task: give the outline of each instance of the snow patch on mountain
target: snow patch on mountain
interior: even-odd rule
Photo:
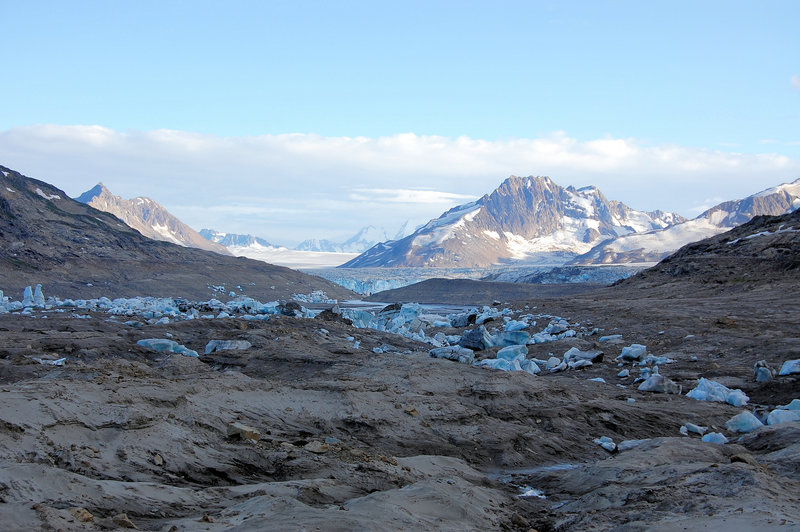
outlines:
[[[673,213],[635,211],[619,202],[607,200],[596,187],[564,188],[544,176],[522,178],[513,176],[504,181],[496,190],[476,201],[453,208],[418,229],[408,237],[375,246],[344,266],[349,267],[484,267],[512,262],[551,263],[562,264],[578,254],[585,253],[600,242],[624,235],[668,227],[684,219]]]
[[[369,225],[362,228],[353,236],[343,242],[335,242],[325,239],[310,239],[302,242],[294,249],[300,251],[307,251],[341,253],[352,253],[357,254],[363,252],[379,243],[400,239],[408,235],[408,221],[405,221],[397,232],[391,233],[385,228]]]
[[[742,199],[723,202],[700,214],[697,218],[673,225],[664,229],[635,234],[622,235],[618,238],[603,242],[569,262],[577,265],[598,264],[655,263],[686,245],[719,234],[747,222],[757,215],[781,215],[800,208],[800,178],[791,183],[785,183],[762,191]]]

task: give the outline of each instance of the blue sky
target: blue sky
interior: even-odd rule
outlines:
[[[369,223],[397,225],[406,218],[422,222],[463,199],[487,193],[509,174],[549,174],[559,184],[597,184],[608,196],[642,209],[664,208],[690,215],[714,198],[732,199],[800,176],[800,2],[185,2],[22,2],[1,0],[3,82],[0,86],[0,162],[77,194],[102,179],[118,195],[149,195],[196,226],[211,221],[227,231],[250,231],[275,240],[346,235]],[[254,200],[282,203],[281,216],[237,215],[236,206],[252,208]],[[352,198],[364,198],[363,190],[377,190],[375,202],[396,198],[371,212],[364,204],[355,217]],[[566,149],[563,159],[530,157],[536,141]],[[404,203],[385,191],[411,189],[441,201]],[[228,168],[225,185],[240,193],[208,199],[197,191],[212,191]],[[335,230],[315,212],[328,217],[351,213]],[[213,218],[198,215],[213,206],[228,214]],[[227,165],[207,160],[207,153],[219,153]]]

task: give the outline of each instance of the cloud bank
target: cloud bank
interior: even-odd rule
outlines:
[[[308,238],[346,239],[364,225],[384,226],[391,232],[407,220],[419,225],[449,208],[487,194],[509,175],[548,175],[563,186],[597,185],[610,199],[620,200],[634,208],[671,210],[694,217],[710,198],[734,199],[800,177],[800,161],[777,153],[739,153],[673,145],[648,145],[631,138],[605,138],[582,141],[558,131],[542,137],[491,141],[461,137],[422,136],[409,133],[377,138],[357,137],[325,137],[309,133],[239,137],[222,137],[175,130],[131,131],[120,132],[99,126],[36,125],[0,131],[0,163],[30,176],[53,183],[74,197],[102,180],[113,193],[126,197],[147,196],[159,202],[194,228],[210,227],[221,231],[254,233],[277,243],[290,244]]]

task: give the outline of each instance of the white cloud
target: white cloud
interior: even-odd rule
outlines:
[[[444,192],[433,190],[393,189],[377,189],[357,188],[348,196],[355,201],[368,201],[388,203],[427,204],[453,204],[453,202],[462,202],[475,200],[475,196]]]
[[[791,83],[794,88],[799,89],[800,89],[800,76],[796,75],[792,75],[791,78]]]
[[[58,186],[74,197],[102,180],[114,193],[125,197],[148,196],[161,203],[193,227],[252,233],[278,243],[291,243],[310,237],[344,239],[369,223],[392,230],[407,220],[420,225],[451,207],[489,193],[508,175],[548,175],[561,185],[597,185],[608,198],[622,201],[635,208],[673,210],[689,217],[707,197],[734,199],[800,177],[800,161],[775,153],[742,153],[672,145],[647,145],[630,138],[605,138],[582,141],[559,132],[536,138],[519,138],[491,141],[461,137],[422,136],[410,133],[383,137],[326,137],[310,134],[294,134],[241,137],[225,137],[169,130],[119,132],[98,126],[39,125],[0,131],[0,163]]]

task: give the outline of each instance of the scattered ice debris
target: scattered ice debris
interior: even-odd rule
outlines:
[[[34,357],[31,359],[38,363],[43,365],[58,366],[64,366],[66,361],[66,356],[58,359],[45,359],[37,357]]]
[[[639,344],[632,344],[629,346],[623,348],[621,354],[617,358],[617,360],[624,360],[637,361],[641,359],[646,355],[646,346]]]
[[[638,388],[639,391],[673,394],[680,394],[682,390],[680,385],[658,373],[654,373],[643,382]]]
[[[205,355],[218,351],[227,350],[246,350],[253,346],[251,343],[245,340],[210,340],[205,348]]]
[[[554,318],[548,325],[543,332],[551,335],[555,335],[566,332],[569,328],[569,324],[567,320],[560,318]]]
[[[649,439],[639,439],[635,440],[625,440],[617,444],[617,451],[625,451],[633,448],[645,443],[652,441]]]
[[[430,356],[437,358],[441,358],[455,361],[466,364],[472,364],[474,361],[474,352],[470,349],[456,345],[452,346],[431,349],[429,352]]]
[[[172,340],[164,339],[144,339],[137,342],[138,345],[151,349],[158,352],[163,352],[180,354],[185,356],[198,357],[198,353]]]
[[[697,400],[727,402],[729,404],[739,407],[746,405],[750,398],[739,389],[732,390],[719,383],[703,378],[701,378],[695,388],[686,394],[686,396]]]
[[[598,341],[601,342],[607,342],[622,339],[623,335],[621,334],[615,334],[613,335],[609,335],[600,337]]]
[[[595,377],[597,378],[593,378],[589,379],[590,381],[602,383],[606,383],[605,379],[604,379],[601,377]]]
[[[779,409],[772,410],[767,417],[766,422],[767,425],[774,425],[783,423],[800,421],[800,411],[795,410]]]
[[[629,377],[630,373],[631,372],[627,369],[622,369],[617,375],[617,377],[621,378],[625,378]]]
[[[782,366],[778,375],[783,376],[798,373],[800,373],[800,359],[785,361]]]
[[[700,435],[704,435],[708,428],[691,423],[687,423],[682,425],[680,429],[680,433],[687,436],[689,432],[695,433]]]
[[[617,448],[616,444],[614,443],[612,438],[605,436],[593,440],[593,443],[599,445],[609,452],[614,452]]]
[[[320,290],[316,290],[311,292],[310,294],[293,294],[292,297],[293,300],[305,303],[314,303],[335,304],[338,302],[334,299],[330,299],[325,292]]]
[[[650,354],[645,354],[647,355],[638,362],[639,366],[654,365],[659,365],[672,363],[676,361],[665,356],[657,356]]]
[[[522,492],[518,497],[523,498],[532,498],[547,499],[543,491],[538,489],[532,488],[528,486],[520,488]]]
[[[712,432],[702,436],[701,441],[704,442],[718,444],[726,444],[729,439],[722,434],[718,432]]]
[[[636,401],[636,399],[634,398],[628,398],[627,401],[629,403],[635,403]]]

